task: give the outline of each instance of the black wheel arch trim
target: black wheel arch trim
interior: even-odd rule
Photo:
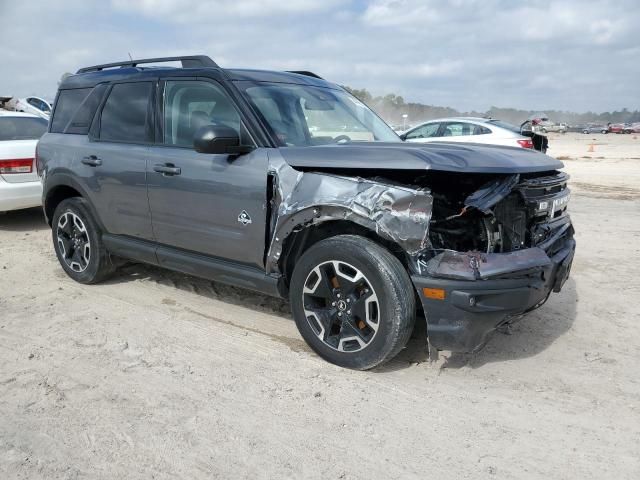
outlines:
[[[49,226],[51,226],[52,218],[54,209],[49,209],[48,203],[53,191],[60,187],[67,187],[76,190],[86,202],[86,205],[92,215],[94,220],[102,231],[104,231],[104,225],[92,203],[88,192],[72,174],[64,172],[49,174],[45,177],[42,201],[45,218]],[[51,215],[46,214],[48,210],[51,210]]]
[[[397,245],[396,239],[388,235],[378,228],[376,222],[359,214],[348,207],[331,205],[315,205],[303,209],[291,215],[273,234],[267,255],[265,268],[267,274],[281,274],[280,265],[288,253],[284,247],[292,235],[309,227],[337,221],[344,221],[364,228],[372,234],[373,238],[378,238]]]

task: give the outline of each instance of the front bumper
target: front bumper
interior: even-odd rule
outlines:
[[[42,186],[40,181],[34,181],[15,183],[9,183],[0,178],[0,212],[35,207],[40,206],[42,201]]]
[[[452,278],[440,278],[430,275],[413,275],[412,279],[422,303],[427,321],[427,330],[430,344],[438,350],[448,350],[456,352],[471,352],[479,350],[486,342],[490,333],[499,327],[514,320],[519,316],[540,306],[544,303],[552,291],[559,292],[569,275],[575,249],[575,240],[569,239],[564,246],[545,262],[540,262],[535,266],[528,265],[522,270],[499,274],[494,278],[487,278],[475,280],[463,280]],[[443,299],[425,298],[423,288],[432,289],[442,289],[445,293]]]

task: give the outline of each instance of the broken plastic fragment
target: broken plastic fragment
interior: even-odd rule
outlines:
[[[542,248],[535,247],[506,253],[493,253],[444,251],[426,262],[426,272],[430,275],[436,277],[463,280],[472,280],[487,279],[513,273],[542,268],[549,266],[552,262]]]

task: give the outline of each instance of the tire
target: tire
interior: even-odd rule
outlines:
[[[325,360],[342,367],[360,370],[370,369],[389,361],[405,347],[415,324],[415,296],[413,286],[404,266],[387,250],[369,239],[354,235],[340,235],[320,241],[307,250],[296,263],[290,283],[290,298],[293,315],[299,331],[310,347]]]
[[[72,197],[62,201],[57,207],[52,218],[52,238],[56,255],[62,267],[69,277],[80,283],[87,284],[97,283],[108,277],[115,269],[101,238],[101,232],[88,207],[86,200],[80,197]]]
[[[582,134],[583,132],[583,134],[587,134],[590,132],[587,130],[583,130]]]
[[[608,130],[601,130],[602,135],[603,134],[607,134],[608,132]]]
[[[547,129],[543,128],[541,130],[542,133],[547,133]]]

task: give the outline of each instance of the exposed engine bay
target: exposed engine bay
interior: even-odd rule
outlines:
[[[523,273],[528,269],[542,268],[549,264],[549,259],[572,242],[573,230],[567,211],[570,192],[567,187],[568,175],[557,171],[534,174],[492,176],[460,176],[443,172],[430,177],[430,186],[434,199],[430,230],[431,248],[418,256],[417,272],[446,278],[472,280],[500,277],[513,272]]]
[[[430,239],[433,250],[477,251],[487,253],[503,253],[536,246],[547,239],[554,229],[553,225],[565,214],[570,193],[567,187],[568,175],[556,171],[540,174],[504,175],[463,175],[440,172],[433,172],[425,179],[434,197],[432,218],[430,224]]]

